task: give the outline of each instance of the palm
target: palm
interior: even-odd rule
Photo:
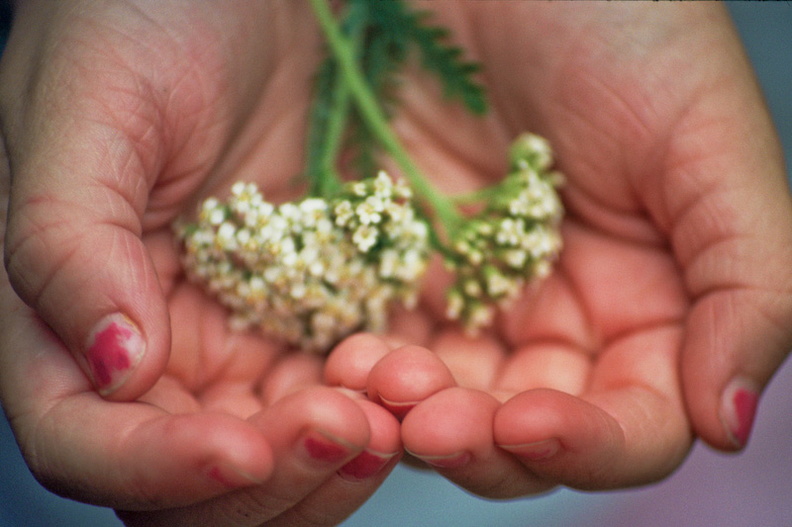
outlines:
[[[520,495],[560,482],[582,487],[638,484],[664,476],[680,462],[691,443],[691,427],[685,414],[678,368],[690,316],[709,317],[706,298],[691,311],[701,294],[723,285],[704,282],[699,267],[726,255],[712,245],[729,234],[719,224],[709,224],[696,234],[691,229],[719,197],[705,194],[713,170],[732,156],[730,140],[712,128],[708,145],[686,142],[720,116],[695,105],[721,67],[686,69],[695,48],[676,18],[690,15],[680,10],[611,9],[607,6],[551,6],[513,2],[496,12],[491,5],[472,4],[439,13],[478,59],[486,64],[485,78],[493,101],[492,116],[480,122],[462,120],[459,114],[430,102],[421,79],[406,93],[407,105],[397,126],[420,163],[448,191],[462,191],[483,185],[503,171],[505,143],[525,129],[547,136],[556,147],[560,168],[568,180],[563,192],[568,214],[563,226],[565,248],[553,277],[507,310],[492,334],[468,341],[442,323],[439,279],[431,278],[426,307],[429,331],[422,342],[441,358],[454,377],[444,377],[443,366],[404,350],[374,366],[367,386],[372,396],[391,403],[419,403],[404,420],[402,432],[406,449],[428,458],[472,450],[472,464],[442,471],[468,489],[490,496]],[[493,442],[519,452],[522,446],[551,437],[559,438],[566,451],[552,462],[518,464],[493,446]],[[360,378],[342,373],[356,368],[342,356],[332,367],[331,379],[360,388]],[[657,33],[632,31],[632,23],[647,15],[655,16]],[[666,79],[684,69],[688,74],[669,93]],[[480,392],[494,396],[503,406],[488,401]],[[479,390],[440,389],[454,385]],[[520,473],[518,484],[509,474]]]
[[[185,402],[184,395],[208,391],[212,385],[230,382],[256,385],[269,368],[276,350],[263,341],[242,337],[227,337],[222,313],[185,283],[179,271],[178,256],[171,240],[171,224],[178,216],[191,213],[199,192],[209,193],[228,184],[227,179],[243,175],[260,180],[264,188],[288,187],[288,178],[298,173],[298,134],[284,134],[285,140],[272,145],[273,125],[281,116],[268,117],[272,103],[286,114],[299,113],[305,102],[289,98],[297,69],[283,73],[285,58],[252,42],[232,43],[225,36],[274,31],[267,8],[238,5],[234,16],[211,18],[215,6],[196,4],[187,10],[163,4],[146,18],[139,17],[134,5],[123,6],[115,15],[124,21],[124,31],[118,31],[105,12],[92,12],[73,25],[69,48],[75,59],[95,67],[88,75],[101,71],[113,71],[90,85],[89,102],[95,106],[114,109],[101,117],[129,143],[133,158],[132,167],[145,177],[151,193],[137,196],[133,208],[146,211],[137,219],[147,251],[156,269],[169,305],[174,336],[168,375],[179,382],[161,385],[186,391],[181,394],[162,393],[162,400]],[[226,60],[233,44],[261,51]],[[154,35],[150,47],[129,44],[130,37],[137,34]],[[131,93],[127,104],[111,106],[111,99],[130,91],[136,83],[140,91]],[[262,72],[249,75],[249,83],[241,82],[245,68],[260,65]],[[226,405],[241,414],[248,405],[229,400]],[[91,31],[95,40],[83,46],[81,38],[84,31]],[[204,24],[204,32],[186,31],[194,23]],[[164,63],[150,69],[152,76],[143,69],[154,60]],[[155,27],[170,27],[168,34],[156,34]],[[250,360],[257,345],[260,362]],[[284,110],[284,99],[295,105]],[[169,93],[168,98],[160,98],[155,92]],[[198,324],[199,332],[191,331]]]
[[[453,192],[480,186],[497,177],[503,169],[505,144],[519,132],[529,128],[549,136],[557,146],[562,168],[569,180],[565,191],[569,217],[565,225],[566,249],[555,276],[546,284],[537,302],[526,302],[502,322],[503,337],[510,347],[552,341],[592,359],[616,339],[681,321],[688,303],[666,230],[656,217],[663,203],[646,203],[660,198],[640,187],[642,177],[669,162],[659,157],[649,166],[644,156],[673,134],[674,120],[694,94],[681,94],[665,101],[670,108],[652,108],[652,114],[640,115],[642,98],[648,96],[644,69],[639,78],[611,63],[614,72],[600,66],[607,57],[577,54],[597,37],[595,25],[573,39],[560,34],[546,42],[573,41],[578,47],[552,53],[549,64],[509,63],[509,59],[521,56],[498,47],[504,45],[534,50],[537,56],[550,44],[543,44],[542,24],[516,24],[514,20],[542,18],[534,7],[520,5],[513,16],[471,5],[472,14],[457,8],[438,15],[487,66],[486,76],[493,101],[492,116],[482,121],[469,120],[462,112],[437,104],[435,89],[419,78],[404,95],[405,107],[396,125],[406,144],[427,173],[435,175],[439,186]],[[239,60],[246,66],[261,63],[266,74],[235,78],[240,64],[213,64],[220,56],[206,53],[199,62],[185,60],[184,71],[194,71],[182,93],[174,89],[175,108],[165,107],[163,115],[176,123],[176,143],[185,145],[167,160],[169,169],[157,176],[143,223],[150,250],[169,299],[175,337],[170,370],[194,392],[208,379],[222,381],[229,364],[251,360],[244,351],[229,354],[223,312],[181,280],[175,250],[161,239],[169,233],[170,222],[191,209],[197,195],[221,191],[237,178],[256,180],[275,201],[290,192],[292,178],[299,173],[309,86],[319,42],[303,37],[314,32],[308,10],[288,7],[273,17],[271,12],[244,13],[222,29],[229,33],[273,31],[272,24],[256,27],[256,19],[269,22],[274,19],[291,28],[277,44]],[[177,333],[197,319],[206,320],[206,334],[192,344]],[[475,42],[465,42],[464,25],[467,15],[482,20]],[[240,366],[253,386],[266,369],[266,359],[257,367]],[[211,107],[199,107],[192,117],[177,99],[211,102]],[[567,32],[578,31],[571,19],[585,16],[554,12],[553,17],[565,16]],[[300,46],[292,46],[288,36],[300,34]],[[545,383],[560,376],[549,373],[543,376]],[[244,108],[237,97],[245,92]],[[501,27],[508,19],[515,27]],[[573,390],[582,394],[583,383]],[[210,132],[188,134],[196,129]]]
[[[256,391],[276,366],[280,348],[262,337],[229,334],[223,310],[184,279],[178,260],[178,253],[171,240],[171,223],[179,217],[192,215],[197,200],[210,194],[223,193],[237,179],[255,180],[263,189],[268,199],[278,201],[295,192],[294,183],[301,169],[304,123],[310,87],[308,83],[318,55],[318,41],[304,36],[314,33],[310,14],[302,7],[286,3],[253,5],[241,1],[230,15],[202,34],[188,33],[184,42],[178,34],[167,51],[158,48],[159,55],[180,65],[179,70],[168,75],[168,68],[154,69],[167,77],[147,80],[153,84],[164,83],[170,99],[157,110],[163,120],[154,126],[175,133],[170,143],[181,145],[166,154],[165,169],[156,175],[143,220],[143,238],[157,270],[169,307],[173,332],[171,356],[166,376],[174,378],[183,395],[227,393],[215,402],[240,415],[256,406],[253,401],[261,401]],[[319,379],[318,362],[305,357],[298,369],[314,364],[296,383]],[[201,6],[184,13],[203,22],[216,12],[216,6]],[[231,35],[249,39],[228,41]],[[299,35],[300,46],[293,45]],[[158,21],[164,26],[172,21]],[[163,14],[173,17],[165,8]]]
[[[299,389],[321,383],[321,361],[318,356],[285,354],[283,346],[256,334],[234,332],[228,328],[226,311],[196,286],[184,281],[172,243],[164,242],[157,247],[170,262],[167,270],[176,274],[172,278],[165,292],[171,314],[172,342],[170,358],[163,378],[142,398],[174,413],[202,411],[220,411],[244,418],[253,415],[282,397]]]
[[[125,509],[156,508],[195,504],[193,508],[158,519],[165,522],[211,521],[212,515],[251,514],[250,518],[295,524],[311,517],[313,510],[335,493],[344,492],[352,498],[330,511],[322,505],[323,522],[334,522],[348,514],[377,487],[379,477],[351,485],[335,475],[342,458],[318,465],[301,450],[305,434],[328,434],[342,441],[347,461],[365,446],[384,454],[398,450],[398,436],[394,419],[365,401],[356,401],[334,390],[297,390],[319,384],[322,369],[318,358],[284,354],[282,348],[260,336],[229,333],[223,309],[183,279],[170,225],[179,216],[191,213],[198,199],[222,191],[238,178],[256,180],[272,200],[282,199],[293,190],[292,179],[299,173],[310,78],[318,53],[318,39],[307,6],[290,2],[262,3],[237,2],[219,11],[213,3],[159,3],[154,7],[123,2],[85,11],[65,8],[57,46],[62,51],[47,74],[79,63],[77,90],[66,103],[86,127],[98,127],[104,144],[84,146],[100,151],[118,149],[128,155],[120,167],[112,157],[108,172],[95,175],[102,186],[120,174],[139,190],[117,203],[118,221],[143,240],[141,255],[132,242],[122,244],[132,258],[154,267],[168,310],[173,341],[164,371],[151,372],[140,382],[154,385],[136,402],[109,403],[100,399],[76,365],[63,362],[65,350],[5,286],[3,291],[5,335],[19,334],[15,345],[37,347],[49,361],[15,363],[13,345],[3,353],[3,399],[19,435],[28,454],[35,443],[51,456],[69,450],[57,473],[51,473],[44,457],[31,464],[57,488],[77,498]],[[58,377],[63,382],[46,388],[18,386],[32,372],[36,378]],[[246,494],[227,491],[253,483],[247,478],[267,480]],[[36,419],[48,407],[58,407],[43,426]],[[75,441],[63,441],[64,430],[72,430]],[[226,498],[200,502],[223,493]],[[84,482],[73,491],[72,480]],[[316,47],[306,36],[316,35]]]

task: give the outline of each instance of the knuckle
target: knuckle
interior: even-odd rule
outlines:
[[[68,216],[63,204],[54,199],[42,198],[35,200],[29,200],[18,212],[9,223],[4,249],[4,263],[11,283],[16,292],[25,302],[34,307],[38,305],[58,274],[73,253],[80,229],[70,228],[66,220]]]

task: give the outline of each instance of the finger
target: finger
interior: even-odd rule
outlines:
[[[63,340],[102,394],[118,399],[131,399],[141,394],[155,382],[166,363],[169,344],[168,314],[155,269],[142,240],[142,219],[155,166],[140,134],[146,133],[158,140],[156,123],[145,120],[154,115],[151,104],[140,101],[132,115],[120,116],[107,115],[103,101],[89,93],[70,93],[68,100],[65,96],[49,98],[46,108],[33,104],[25,109],[25,115],[15,115],[4,131],[14,172],[4,253],[10,281],[21,298],[32,307]],[[113,126],[114,118],[125,123],[123,129]],[[97,91],[105,89],[89,82],[85,90],[94,85]]]
[[[273,469],[273,455],[263,433],[243,420],[222,414],[199,413],[187,415],[165,415],[142,424],[119,446],[123,453],[123,463],[115,472],[121,484],[112,489],[113,495],[120,496],[131,488],[139,501],[134,506],[114,504],[115,508],[132,508],[173,507],[202,501],[241,488],[252,487],[269,478]],[[119,429],[125,424],[148,417],[144,411],[138,416],[127,416],[124,421],[114,423],[113,430]],[[110,454],[122,457],[114,451]]]
[[[46,458],[35,462],[44,465],[51,463],[58,467],[59,474],[48,474],[42,478],[44,485],[64,496],[105,506],[130,510],[180,506],[202,501],[241,488],[255,485],[269,477],[274,463],[272,453],[263,435],[244,421],[220,414],[197,414],[174,416],[153,413],[151,408],[131,403],[134,407],[86,409],[92,399],[76,398],[58,407],[63,410],[49,417],[53,427],[37,431],[40,451],[47,452]],[[71,435],[74,440],[62,441],[65,434]],[[82,416],[76,419],[73,414],[81,411]],[[101,401],[92,400],[94,404],[102,405]]]
[[[252,417],[250,422],[265,435],[272,449],[276,463],[271,477],[253,488],[245,489],[190,507],[138,514],[122,513],[123,519],[131,525],[222,525],[253,526],[272,520],[295,506],[330,479],[339,477],[337,472],[361,453],[368,446],[371,435],[366,413],[357,402],[333,389],[316,387],[288,395],[271,407]],[[342,503],[326,504],[328,510],[345,511]],[[339,522],[341,518],[328,518],[318,525],[331,525]]]
[[[15,308],[5,311],[0,330],[5,345],[0,360],[0,397],[31,470],[46,487],[59,494],[82,501],[114,507],[133,508],[176,505],[208,498],[268,477],[272,469],[272,456],[265,439],[258,430],[242,420],[220,415],[183,415],[176,418],[149,404],[106,402],[91,390],[87,380],[58,340],[26,307],[17,303]]]
[[[680,330],[673,326],[666,326],[623,337],[604,350],[591,377],[589,391],[581,398],[554,390],[531,390],[518,395],[505,403],[495,416],[495,442],[510,452],[534,473],[549,480],[582,489],[602,489],[649,483],[667,475],[678,466],[690,448],[692,437],[685,413],[677,378],[676,359],[681,343]]]
[[[685,276],[686,284],[694,302],[687,325],[688,336],[681,365],[687,406],[697,433],[715,448],[733,450],[744,447],[749,437],[760,393],[789,352],[792,339],[792,203],[782,149],[739,37],[726,20],[727,14],[721,11],[720,56],[712,61],[719,72],[727,68],[733,81],[721,85],[688,111],[675,130],[667,147],[666,174],[658,180],[668,192],[664,206],[650,205],[659,218],[666,219],[674,249]],[[659,187],[650,191],[657,197],[663,193]],[[713,128],[706,123],[720,123]]]
[[[391,350],[390,346],[382,339],[373,335],[364,333],[351,336],[341,342],[331,352],[326,361],[324,368],[324,378],[326,383],[332,386],[341,386],[359,392],[366,392],[368,384],[369,374],[378,361],[388,354]]]
[[[386,410],[380,406],[370,401],[362,399],[355,401],[364,413],[369,424],[370,436],[368,444],[363,452],[341,468],[340,473],[344,477],[353,481],[367,479],[379,473],[385,465],[389,464],[395,458],[400,456],[402,448],[399,422]]]
[[[394,306],[389,318],[389,325],[386,332],[382,337],[391,348],[395,348],[407,345],[426,345],[434,328],[434,323],[430,311],[422,306],[410,309],[405,308],[402,306]]]
[[[323,361],[321,357],[304,353],[292,353],[283,355],[277,360],[266,376],[266,382],[261,389],[261,396],[265,406],[270,406],[282,398],[307,388],[321,383],[322,375]]]
[[[505,356],[503,346],[493,337],[486,335],[475,337],[465,335],[461,329],[451,327],[439,333],[430,347],[449,369],[458,385],[464,387],[482,390],[489,390],[503,365]]]
[[[261,410],[262,404],[260,381],[273,370],[273,366],[282,355],[281,346],[267,339],[257,331],[236,331],[229,327],[226,310],[197,287],[182,283],[172,289],[167,300],[172,318],[172,345],[167,370],[167,376],[177,379],[185,391],[197,395],[201,410],[226,413],[245,419]],[[140,399],[151,400],[152,393],[162,383],[162,379]],[[162,408],[169,408],[169,403],[161,397],[156,402]]]
[[[749,440],[762,391],[787,355],[790,345],[787,329],[780,327],[781,320],[792,320],[792,304],[785,294],[773,291],[723,291],[711,294],[696,304],[689,318],[689,332],[682,360],[682,373],[687,403],[696,432],[713,447],[725,450],[738,450],[744,448]]]
[[[442,390],[457,385],[452,374],[440,358],[426,348],[410,345],[393,351],[384,357],[372,368],[368,378],[367,392],[370,399],[381,404],[395,415],[398,419],[402,419],[419,402]]]
[[[744,447],[748,441],[761,392],[787,355],[792,344],[792,205],[786,179],[778,161],[781,157],[774,139],[756,131],[770,130],[769,122],[754,122],[750,129],[741,121],[738,125],[719,128],[738,135],[717,138],[707,149],[729,153],[725,156],[705,156],[697,166],[685,167],[685,173],[710,174],[713,181],[698,182],[693,191],[682,185],[680,192],[688,191],[684,213],[673,226],[675,247],[685,272],[687,285],[694,300],[687,323],[687,336],[681,364],[687,406],[697,434],[717,449],[734,450]],[[764,106],[758,100],[753,108],[739,111],[739,115],[767,117],[757,110]],[[750,144],[741,142],[738,148],[733,148],[735,138],[747,133],[755,137]],[[755,160],[749,169],[741,168],[748,159]],[[750,174],[763,174],[760,179]],[[755,148],[763,153],[758,157]]]
[[[495,445],[493,433],[494,418],[500,405],[496,399],[482,391],[463,388],[448,388],[419,403],[405,418],[402,424],[402,436],[406,450],[435,469],[444,476],[458,485],[478,495],[493,498],[507,498],[543,492],[554,486],[534,476],[521,464],[509,454]]]
[[[513,394],[538,388],[549,388],[574,395],[581,395],[586,388],[591,372],[593,358],[578,348],[563,343],[549,341],[520,346],[510,355],[501,369],[494,386],[500,393]]]
[[[504,450],[511,453],[536,475],[548,481],[580,488],[597,488],[613,486],[608,481],[616,475],[609,472],[619,460],[619,454],[625,451],[626,440],[618,422],[600,408],[568,394],[548,389],[537,389],[524,392],[507,401],[497,413],[494,420],[494,441]]]
[[[367,418],[371,432],[369,444],[364,450],[298,504],[267,523],[268,526],[279,526],[290,527],[302,525],[335,525],[356,510],[373,494],[396,465],[401,457],[401,444],[399,423],[390,413],[374,403],[364,400],[357,401]]]
[[[687,321],[687,335],[682,355],[681,372],[688,410],[696,432],[713,447],[726,450],[742,449],[749,440],[761,392],[792,348],[792,235],[792,209],[786,188],[780,185],[771,194],[776,203],[761,203],[762,198],[752,192],[750,197],[739,197],[740,207],[746,210],[738,225],[724,225],[719,221],[709,228],[693,232],[694,225],[679,226],[679,239],[691,244],[702,243],[703,249],[681,256],[688,267],[688,281],[695,299]],[[731,208],[716,192],[694,205],[687,215],[688,222],[697,225],[710,208]],[[716,243],[706,241],[714,238],[720,241]],[[769,176],[762,181],[774,181]]]

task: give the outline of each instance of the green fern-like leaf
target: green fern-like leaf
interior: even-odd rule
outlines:
[[[380,27],[393,38],[398,38],[403,41],[408,40],[418,48],[424,68],[436,74],[441,82],[446,97],[459,99],[474,114],[484,114],[487,110],[486,96],[483,87],[473,78],[480,70],[478,64],[465,60],[462,48],[449,44],[450,32],[445,28],[429,24],[431,13],[427,11],[412,11],[403,0],[388,1],[367,0],[378,6],[373,16]]]
[[[399,105],[398,93],[401,72],[411,53],[415,52],[426,70],[436,75],[447,98],[462,102],[471,113],[480,115],[487,111],[485,90],[474,78],[479,71],[478,65],[463,58],[463,49],[449,43],[450,35],[447,29],[429,24],[430,12],[412,10],[404,0],[347,0],[338,14],[341,32],[354,47],[355,55],[369,89],[388,118],[392,117]],[[352,166],[362,175],[371,175],[381,164],[378,159],[380,145],[367,128],[355,105],[344,105],[337,95],[343,87],[343,79],[337,78],[338,67],[333,56],[329,55],[320,66],[315,82],[306,151],[306,175],[311,182],[311,192],[316,195],[326,195],[338,186],[337,166],[330,170],[327,160],[332,157],[338,162],[342,152],[350,152]],[[342,138],[334,128],[340,116],[345,128]]]

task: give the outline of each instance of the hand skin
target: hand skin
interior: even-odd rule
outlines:
[[[398,420],[359,395],[321,386],[321,360],[284,352],[260,336],[228,333],[225,314],[211,299],[183,280],[170,225],[181,214],[192,211],[200,198],[225,190],[238,178],[256,179],[273,199],[284,197],[298,171],[310,80],[320,50],[317,30],[305,3],[226,1],[221,10],[214,1],[29,1],[17,3],[14,26],[0,67],[0,114],[5,158],[0,175],[4,240],[6,266],[0,285],[0,399],[31,470],[45,486],[67,497],[116,508],[127,525],[336,525],[352,512],[376,489],[401,455]],[[121,349],[112,342],[120,335],[129,337]]]
[[[502,175],[506,145],[518,133],[528,129],[550,137],[567,177],[566,248],[555,276],[508,311],[497,332],[470,343],[441,323],[439,292],[429,290],[423,312],[402,315],[388,344],[362,336],[343,344],[325,367],[328,381],[368,392],[398,413],[417,403],[402,423],[401,436],[409,451],[435,462],[450,479],[482,495],[501,497],[534,493],[560,483],[586,488],[606,488],[652,481],[674,469],[689,449],[694,432],[718,448],[734,448],[724,423],[721,396],[732,378],[746,378],[760,389],[783,360],[790,341],[790,205],[777,143],[741,50],[720,6],[489,4],[430,4],[476,57],[484,62],[494,110],[481,121],[439,103],[436,85],[420,76],[406,83],[398,130],[422,167],[446,190],[461,193]],[[173,525],[207,517],[240,524],[331,524],[350,514],[387,472],[352,486],[334,474],[345,460],[306,472],[295,436],[319,427],[359,449],[398,451],[394,422],[370,406],[323,388],[297,389],[318,381],[320,365],[284,358],[258,337],[226,335],[220,310],[180,279],[169,223],[204,196],[224,191],[235,178],[256,179],[273,199],[288,195],[290,177],[299,171],[309,80],[316,58],[315,26],[301,3],[233,1],[220,11],[210,2],[57,2],[28,1],[18,5],[17,22],[0,70],[0,113],[12,180],[6,256],[10,280],[2,289],[0,395],[30,466],[49,487],[87,501],[154,513],[124,514],[127,523]],[[134,322],[145,342],[145,356],[116,383],[102,386],[101,399],[66,352],[90,372],[84,353],[97,322],[115,312]],[[265,482],[231,493],[205,477],[223,461]],[[557,455],[536,463],[507,452],[542,439],[560,439]],[[395,340],[428,346],[411,347],[388,353]],[[552,453],[553,442],[540,445],[538,454]],[[251,520],[227,517],[240,508]]]
[[[408,85],[407,104],[396,125],[425,172],[436,175],[448,192],[463,192],[503,173],[507,141],[526,129],[548,137],[567,180],[563,195],[568,214],[562,225],[565,247],[554,275],[504,310],[496,328],[471,341],[442,320],[442,270],[425,280],[430,288],[422,311],[411,316],[423,321],[410,346],[404,347],[369,336],[357,336],[342,343],[327,362],[326,381],[363,391],[402,418],[402,437],[406,450],[434,465],[449,479],[477,494],[498,499],[536,493],[562,484],[587,490],[646,484],[665,477],[683,461],[696,435],[718,450],[735,451],[746,444],[759,395],[792,346],[792,209],[779,144],[747,60],[724,7],[714,3],[606,3],[475,2],[462,4],[430,3],[477,60],[485,63],[484,79],[492,99],[491,116],[479,122],[436,106],[423,96],[429,88],[417,81]]]

